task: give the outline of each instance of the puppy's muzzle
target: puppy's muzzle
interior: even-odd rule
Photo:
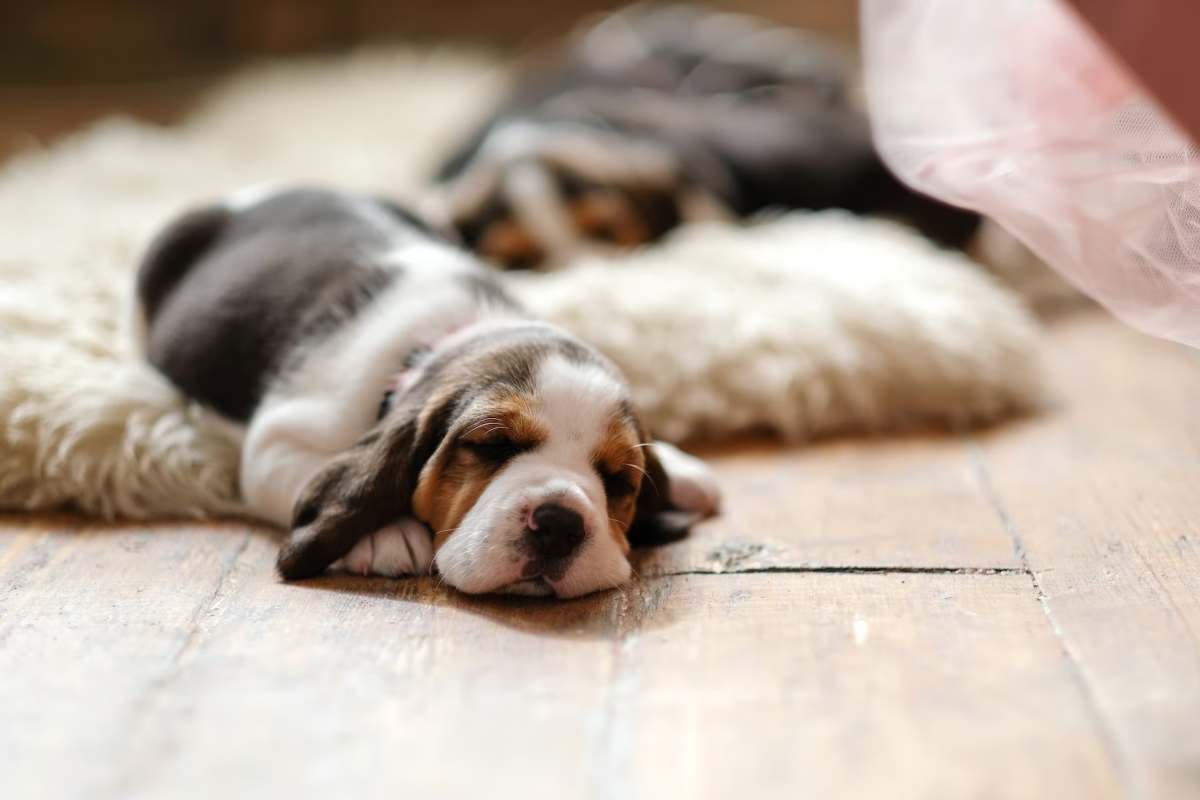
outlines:
[[[533,564],[538,565],[540,571],[561,573],[573,557],[585,538],[585,526],[583,518],[579,512],[556,503],[546,503],[537,507],[530,516],[523,536],[533,557]]]

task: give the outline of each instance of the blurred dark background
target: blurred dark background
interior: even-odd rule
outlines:
[[[0,159],[24,148],[38,146],[107,113],[126,113],[159,122],[174,120],[199,94],[237,66],[257,60],[345,51],[361,46],[394,43],[466,43],[499,50],[522,51],[546,43],[584,19],[622,5],[581,0],[538,0],[510,2],[503,0],[411,0],[405,3],[379,0],[0,0]],[[750,13],[789,24],[818,29],[850,42],[856,38],[857,0],[751,0],[747,2],[711,2],[706,5]]]

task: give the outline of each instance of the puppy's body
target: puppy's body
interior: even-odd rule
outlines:
[[[149,332],[147,354],[183,391],[233,420],[248,422],[277,380],[291,375],[313,350],[326,343],[385,294],[394,302],[473,307],[467,280],[479,277],[471,262],[454,251],[429,244],[429,237],[379,203],[317,191],[295,191],[262,198],[257,202],[237,201],[192,212],[174,224],[171,236],[161,240],[147,257],[137,286]],[[430,297],[429,287],[420,282],[432,272],[443,297]],[[421,329],[421,319],[404,322],[415,331]],[[221,258],[203,258],[217,248]]]
[[[148,359],[184,392],[244,427],[240,483],[247,505],[264,520],[294,529],[279,562],[285,578],[315,574],[337,560],[357,571],[396,575],[424,572],[434,557],[446,581],[466,591],[492,591],[515,585],[573,595],[620,583],[629,576],[627,528],[664,535],[650,523],[670,506],[670,480],[643,438],[621,377],[605,358],[563,332],[528,318],[474,259],[437,238],[401,209],[378,200],[315,190],[295,190],[234,201],[187,214],[159,237],[143,263],[138,283]],[[715,490],[704,475],[678,484],[692,512],[707,513],[716,505]],[[664,497],[650,503],[636,470],[662,473]],[[695,460],[665,448],[661,450],[686,472]],[[619,474],[623,496],[617,498],[608,474]],[[648,511],[635,515],[635,498]]]

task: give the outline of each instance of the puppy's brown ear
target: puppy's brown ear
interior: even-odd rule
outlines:
[[[214,205],[191,210],[178,217],[156,236],[149,246],[138,268],[137,281],[137,296],[147,319],[152,319],[167,297],[191,268],[216,242],[233,214],[228,208]]]
[[[407,462],[415,429],[415,420],[382,431],[374,431],[354,447],[333,458],[306,486],[295,506],[291,534],[278,553],[277,568],[284,580],[298,580],[318,575],[334,562],[348,553],[361,538],[407,513],[411,492],[405,490],[408,479]]]
[[[632,547],[644,547],[665,544],[684,538],[692,526],[703,517],[698,514],[679,510],[672,505],[670,479],[654,450],[654,444],[642,448],[645,455],[645,472],[638,497],[634,519],[627,533],[628,541]]]
[[[421,470],[445,437],[453,402],[445,402],[428,414],[422,414],[422,404],[409,397],[409,402],[394,410],[353,447],[333,458],[305,487],[295,507],[291,534],[278,554],[277,569],[284,580],[297,580],[316,576],[349,552],[360,539],[410,513],[413,493]]]

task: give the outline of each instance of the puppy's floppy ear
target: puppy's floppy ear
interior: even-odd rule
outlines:
[[[693,525],[702,519],[702,515],[677,509],[671,502],[671,487],[670,480],[651,444],[642,448],[645,455],[645,472],[637,500],[635,516],[627,532],[627,539],[632,547],[644,547],[664,544],[679,540],[686,536]]]
[[[137,296],[148,319],[153,317],[165,299],[190,269],[215,243],[234,213],[224,206],[214,205],[191,210],[178,217],[156,236],[149,246],[138,268],[137,281]]]
[[[316,576],[351,550],[360,539],[406,513],[411,492],[405,489],[409,481],[408,462],[416,429],[414,417],[383,429],[374,430],[352,448],[336,456],[306,485],[295,506],[291,534],[278,553],[277,568],[284,580],[295,580]]]
[[[334,562],[348,553],[361,538],[410,513],[412,497],[420,472],[445,436],[452,400],[442,404],[430,414],[421,414],[421,403],[411,402],[394,411],[353,447],[333,458],[306,486],[295,506],[291,533],[277,556],[277,569],[284,580],[298,580],[318,575]]]

